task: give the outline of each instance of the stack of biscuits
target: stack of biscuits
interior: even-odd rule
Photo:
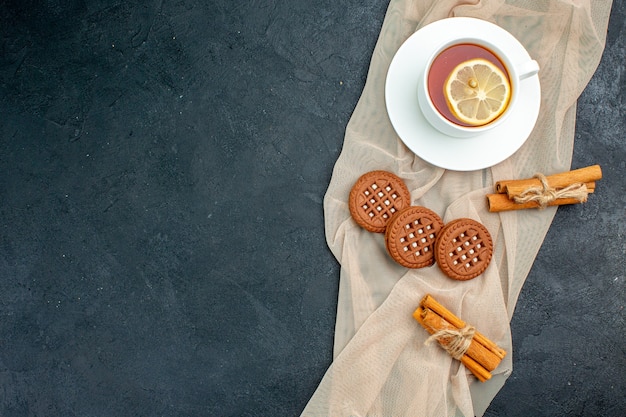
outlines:
[[[384,233],[385,245],[390,256],[401,265],[408,268],[421,268],[431,266],[436,262],[440,268],[448,277],[458,280],[469,280],[483,273],[491,261],[494,246],[489,232],[481,223],[469,218],[457,219],[445,225],[442,219],[433,211],[425,207],[411,205],[411,196],[406,184],[396,175],[388,171],[378,170],[363,174],[355,183],[349,195],[349,207],[351,216],[359,226],[373,233]]]

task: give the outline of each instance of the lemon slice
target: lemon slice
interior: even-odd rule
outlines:
[[[474,126],[478,126],[487,124],[499,117],[507,107],[511,96],[511,88],[509,80],[502,70],[486,59],[478,58],[463,62],[455,67],[446,80],[444,87],[444,95],[450,109],[456,118],[462,122]]]

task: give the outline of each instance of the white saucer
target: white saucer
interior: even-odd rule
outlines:
[[[514,110],[502,124],[483,134],[469,138],[457,138],[448,136],[433,128],[421,113],[417,95],[417,86],[427,59],[439,45],[459,37],[476,36],[484,37],[502,50],[510,51],[513,63],[521,63],[531,59],[528,53],[515,37],[501,27],[480,19],[461,17],[454,17],[437,21],[418,30],[401,45],[393,59],[388,70],[385,89],[385,97],[388,115],[395,131],[408,148],[425,161],[442,168],[459,171],[471,171],[490,167],[506,159],[515,153],[527,139],[534,127],[539,113],[541,94],[538,75],[533,76],[521,81],[520,92]]]

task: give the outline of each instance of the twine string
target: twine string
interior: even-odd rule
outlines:
[[[575,183],[561,189],[556,189],[549,186],[547,178],[543,174],[539,173],[534,176],[539,179],[542,185],[541,187],[531,186],[518,195],[520,196],[514,196],[514,201],[519,204],[521,204],[533,201],[537,203],[541,209],[546,208],[549,204],[557,199],[564,198],[570,198],[575,199],[580,202],[587,202],[588,190],[584,183]]]
[[[443,341],[446,343],[439,343],[454,359],[460,360],[469,348],[476,330],[473,326],[467,325],[461,329],[442,329],[432,334],[425,342],[426,346],[434,341]]]

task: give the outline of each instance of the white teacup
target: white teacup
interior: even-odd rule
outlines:
[[[517,109],[515,104],[520,91],[520,82],[524,79],[535,75],[539,70],[538,63],[534,60],[525,58],[520,62],[514,62],[511,56],[490,42],[474,37],[469,37],[452,40],[443,44],[434,51],[426,63],[425,69],[418,84],[418,99],[420,108],[424,116],[431,125],[444,134],[455,137],[469,137],[477,135],[496,127],[506,120],[512,111],[523,111],[523,109]],[[437,97],[438,93],[429,93],[429,75],[436,75],[430,73],[431,68],[436,59],[444,52],[456,45],[469,45],[476,46],[487,51],[496,57],[502,65],[505,72],[508,76],[511,89],[511,94],[509,102],[503,113],[494,120],[484,125],[476,126],[465,126],[461,123],[455,123],[453,117],[443,115],[446,111],[439,102],[439,111],[430,95]],[[458,60],[459,63],[478,56],[469,56]],[[449,73],[437,75],[445,80]],[[443,94],[443,86],[440,93]]]

